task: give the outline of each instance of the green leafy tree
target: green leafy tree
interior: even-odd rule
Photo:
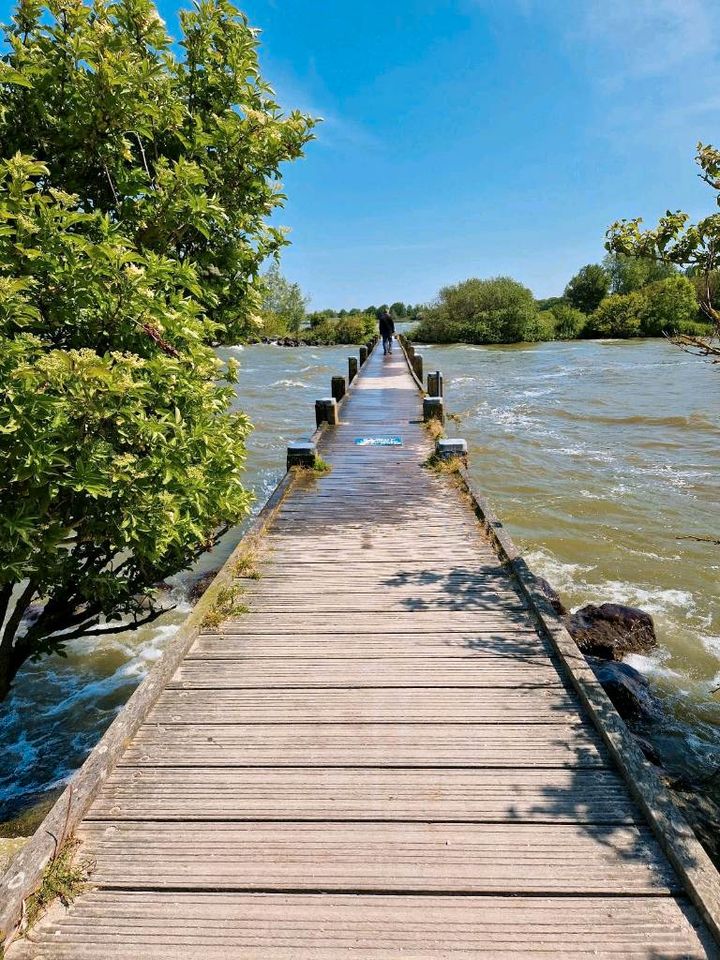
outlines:
[[[629,256],[619,253],[608,253],[603,261],[603,266],[610,277],[610,289],[611,293],[625,294],[634,292],[650,284],[670,277],[677,273],[677,267],[649,258],[644,258]]]
[[[651,337],[680,334],[696,334],[703,331],[697,322],[698,305],[693,284],[686,276],[674,275],[657,281],[629,294],[614,294],[604,299],[598,308],[588,320],[587,330],[590,334],[603,337]]]
[[[655,227],[649,230],[641,230],[642,219],[620,220],[612,224],[607,232],[606,249],[621,255],[653,259],[663,263],[691,269],[698,280],[700,305],[705,315],[714,326],[716,335],[720,337],[720,312],[714,303],[713,278],[720,265],[720,213],[713,213],[694,224],[689,224],[689,215],[681,211],[672,212],[668,210]],[[700,176],[715,192],[715,204],[720,207],[720,151],[712,146],[698,143],[696,159],[701,171]],[[720,358],[720,347],[693,335],[679,338],[679,342],[706,355]]]
[[[247,417],[230,413],[232,369],[222,370],[209,344],[237,340],[256,323],[263,295],[259,265],[285,242],[283,234],[266,221],[280,200],[279,164],[300,154],[313,123],[298,113],[283,116],[257,68],[256,37],[245,18],[223,0],[203,0],[182,15],[181,59],[173,55],[163,23],[147,0],[21,2],[5,35],[10,50],[0,63],[0,238],[0,697],[25,661],[58,650],[75,637],[115,632],[153,620],[161,611],[151,585],[190,564],[248,510],[250,497],[241,484]]]
[[[587,323],[588,318],[583,312],[571,306],[567,302],[561,301],[554,304],[549,312],[554,316],[554,339],[563,340],[576,339],[581,335]]]
[[[389,310],[391,314],[397,318],[404,318],[407,314],[407,310],[406,305],[402,302],[395,302],[390,306]]]
[[[537,339],[537,313],[535,301],[530,290],[508,276],[483,280],[472,279],[441,289],[435,304],[431,306],[413,332],[413,337],[431,342],[505,343]]]
[[[297,337],[305,320],[306,314],[307,299],[303,296],[300,286],[287,280],[281,273],[278,263],[273,263],[262,278],[266,291],[262,306],[263,327],[267,331],[279,334],[290,334]]]
[[[643,335],[652,337],[667,334],[682,333],[689,329],[694,329],[698,316],[698,304],[694,285],[691,280],[682,275],[674,275],[647,285],[639,292],[641,297],[640,314],[640,327]]]
[[[283,200],[279,179],[281,163],[298,157],[311,135],[312,120],[296,111],[284,117],[258,67],[256,34],[229,0],[201,0],[181,14],[180,58],[174,54],[169,35],[151,0],[95,0],[89,5],[76,0],[53,0],[47,6],[37,0],[21,0],[5,35],[9,50],[0,67],[0,142],[5,158],[19,152],[35,157],[47,167],[46,184],[76,196],[79,210],[106,212],[140,252],[154,252],[195,268],[200,284],[198,295],[217,341],[237,343],[254,327],[262,303],[262,287],[257,281],[262,263],[285,243],[283,231],[267,225],[267,218]]]
[[[536,322],[536,334],[533,339],[541,341],[551,341],[556,339],[556,319],[554,313],[550,310],[542,310],[537,313]]]
[[[376,329],[376,319],[374,315],[363,313],[355,313],[342,316],[336,315],[324,316],[312,324],[309,331],[303,333],[302,338],[304,342],[317,345],[358,344],[366,343]]]
[[[610,290],[610,277],[606,270],[599,264],[589,264],[582,267],[566,286],[564,297],[570,305],[586,314],[593,313]]]
[[[0,692],[3,696],[25,660],[63,649],[69,639],[115,632],[151,621],[161,613],[150,586],[189,564],[247,511],[251,499],[240,483],[248,421],[244,415],[227,413],[232,390],[217,383],[222,372],[212,350],[203,343],[205,321],[192,295],[198,284],[193,267],[183,267],[154,253],[137,254],[116,224],[100,213],[78,213],[75,197],[37,187],[48,175],[47,167],[19,155],[0,164]]]
[[[637,292],[626,295],[613,294],[603,299],[601,303],[588,320],[587,332],[597,337],[616,338],[626,338],[637,337],[641,335],[641,310],[643,303],[641,295]]]
[[[557,304],[568,304],[564,297],[550,297],[548,298],[541,298],[536,300],[537,307],[539,311],[544,311],[553,309]]]

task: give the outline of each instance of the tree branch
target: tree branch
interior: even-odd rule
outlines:
[[[22,620],[22,618],[29,605],[36,590],[37,585],[35,581],[31,579],[21,593],[16,602],[13,610],[7,621],[0,644],[3,647],[12,643]]]
[[[51,638],[56,642],[63,643],[69,640],[82,637],[99,636],[122,633],[132,629],[137,629],[154,621],[162,615],[175,609],[176,605],[173,606],[157,609],[149,613],[146,617],[139,619],[134,619],[132,623],[124,623],[114,627],[103,627],[93,630],[87,630],[79,629],[67,634],[62,634]]]

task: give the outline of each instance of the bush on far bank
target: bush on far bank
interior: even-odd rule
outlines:
[[[538,315],[536,303],[530,290],[508,276],[482,280],[475,278],[442,288],[435,303],[429,308],[412,332],[413,338],[438,343],[461,342],[483,344],[516,342],[538,338]]]
[[[698,322],[698,306],[694,283],[684,275],[677,274],[654,282],[628,294],[613,294],[602,301],[597,309],[588,319],[584,335],[600,337],[655,337],[667,334],[697,332],[701,335],[706,332],[705,325]]]
[[[299,338],[301,342],[314,345],[365,344],[376,331],[377,321],[374,315],[367,313],[358,313],[339,316],[323,317],[309,327],[300,331]]]

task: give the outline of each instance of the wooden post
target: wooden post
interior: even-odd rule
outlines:
[[[355,357],[348,357],[348,385],[351,384],[358,372],[358,359]]]
[[[423,377],[423,358],[421,354],[417,354],[415,353],[412,358],[412,366],[416,376],[422,385]]]
[[[333,397],[317,399],[315,402],[316,423],[319,428],[321,423],[326,422],[331,425],[337,425],[339,421],[338,416],[337,400]]]
[[[411,361],[415,355],[415,350],[413,344],[406,340],[406,352]]]
[[[316,461],[316,444],[309,440],[301,440],[290,442],[287,447],[287,457],[286,466],[288,471],[294,466],[314,468]]]
[[[333,376],[331,380],[331,392],[333,397],[338,402],[343,398],[346,392],[346,379],[342,376]]]
[[[436,371],[433,373],[428,373],[427,378],[427,391],[428,395],[438,397],[444,397],[444,391],[443,376],[440,371]]]
[[[467,441],[459,438],[445,438],[436,440],[436,455],[439,459],[448,460],[458,456],[466,466],[467,464]]]
[[[361,366],[367,361],[368,355],[368,350],[366,345],[362,345],[359,349],[359,361]]]
[[[423,400],[423,418],[425,422],[435,419],[440,421],[441,424],[444,424],[444,403],[442,397],[425,397]]]

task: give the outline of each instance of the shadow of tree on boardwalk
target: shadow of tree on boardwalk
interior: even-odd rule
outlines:
[[[648,873],[648,887],[659,892],[668,888],[680,890],[680,883],[660,849],[650,827],[629,792],[572,688],[570,678],[555,654],[549,641],[537,630],[530,610],[517,593],[512,579],[501,565],[480,563],[458,565],[441,572],[436,569],[402,569],[382,581],[387,590],[415,586],[420,591],[417,597],[404,597],[401,602],[408,611],[443,609],[478,613],[478,630],[475,636],[470,629],[461,635],[445,634],[442,642],[454,646],[461,645],[471,653],[539,666],[551,662],[558,672],[557,679],[568,693],[578,726],[596,742],[602,761],[603,785],[612,784],[612,789],[588,790],[588,751],[578,743],[571,745],[560,731],[555,747],[567,746],[569,755],[564,765],[571,777],[563,784],[553,783],[541,789],[542,800],[522,807],[509,796],[503,823],[521,823],[572,824],[606,850],[608,862],[654,865]],[[489,609],[497,610],[507,623],[507,631],[494,625],[492,632],[482,631],[483,614]],[[549,709],[558,713],[557,723],[568,723],[568,706],[561,702]],[[427,587],[442,592],[430,602],[420,592]],[[478,696],[491,682],[484,683],[479,661]],[[495,585],[483,585],[482,578],[489,575],[497,579]],[[536,634],[517,635],[519,625]],[[609,700],[604,709],[615,713]],[[544,729],[553,721],[543,720]],[[692,851],[687,850],[689,861],[693,859]]]

